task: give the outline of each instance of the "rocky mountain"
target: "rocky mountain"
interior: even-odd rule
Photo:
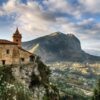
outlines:
[[[93,56],[84,52],[81,48],[81,44],[80,41],[75,35],[71,34],[64,34],[60,32],[56,32],[54,33],[53,33],[49,35],[44,36],[30,41],[24,42],[22,44],[23,48],[38,55],[46,62],[62,61],[76,61],[80,62],[89,61],[100,61],[100,57]]]

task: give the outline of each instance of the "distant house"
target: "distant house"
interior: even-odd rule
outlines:
[[[11,41],[0,39],[0,65],[11,64],[24,64],[34,61],[34,55],[31,53],[25,50],[21,47],[21,42],[22,36],[19,31],[17,27],[15,34],[14,32],[13,37],[13,41]]]

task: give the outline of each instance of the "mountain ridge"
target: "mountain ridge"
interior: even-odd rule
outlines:
[[[48,35],[41,37],[38,38],[27,42],[23,42],[22,44],[23,48],[32,52],[32,51],[33,50],[33,54],[34,53],[38,55],[43,59],[44,59],[45,62],[63,61],[77,61],[81,62],[86,61],[100,61],[100,57],[94,56],[91,55],[82,50],[81,46],[81,42],[80,41],[75,35],[71,34],[66,34],[59,32],[53,32],[55,33],[50,33],[52,34]],[[33,49],[37,46],[36,50],[34,50]]]

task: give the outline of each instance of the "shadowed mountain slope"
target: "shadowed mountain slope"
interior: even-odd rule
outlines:
[[[100,61],[100,57],[93,56],[84,52],[81,48],[81,44],[80,41],[75,35],[71,34],[64,34],[60,32],[54,32],[56,33],[52,33],[52,34],[41,37],[27,42],[23,42],[22,45],[24,49],[29,50],[29,51],[34,53],[38,55],[46,62],[62,61],[76,61],[80,62],[87,61]]]

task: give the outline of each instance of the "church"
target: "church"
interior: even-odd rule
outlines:
[[[12,37],[13,37],[13,41],[5,40],[4,39],[0,39],[0,65],[4,65],[19,64],[26,64],[34,61],[35,55],[31,53],[30,52],[25,50],[21,47],[21,41],[22,43],[21,39],[22,41],[22,36],[18,29],[18,27],[15,32]]]

